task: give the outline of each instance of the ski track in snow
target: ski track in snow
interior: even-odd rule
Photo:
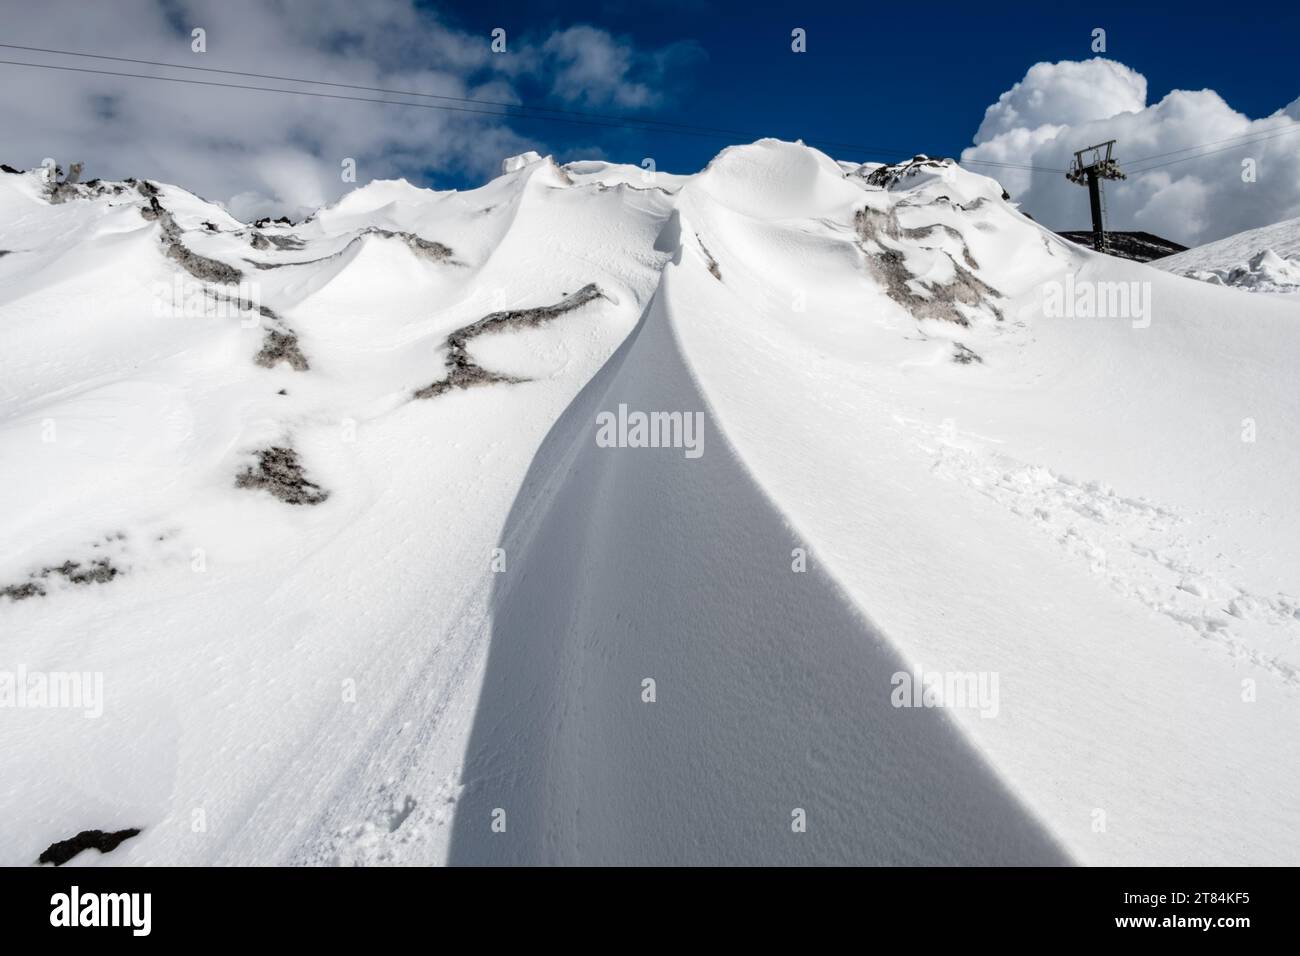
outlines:
[[[1232,582],[1232,564],[1221,552],[1208,569],[1192,556],[1212,545],[1212,537],[1204,534],[1194,542],[1178,532],[1198,523],[1150,502],[1124,497],[1099,481],[1073,481],[1039,465],[1027,465],[1000,454],[977,449],[968,438],[914,421],[895,419],[926,435],[916,445],[934,458],[933,473],[946,479],[965,483],[1053,539],[1067,553],[1085,563],[1115,591],[1184,626],[1238,658],[1247,660],[1291,685],[1300,684],[1300,671],[1294,663],[1262,650],[1240,631],[1261,627],[1279,629],[1288,643],[1300,641],[1300,600],[1286,594],[1262,595]]]

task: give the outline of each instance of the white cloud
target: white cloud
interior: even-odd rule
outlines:
[[[989,107],[974,140],[978,144],[1015,130],[1035,130],[1047,125],[1070,126],[1144,108],[1147,94],[1146,78],[1120,63],[1098,58],[1083,62],[1039,63],[1030,68],[1024,79],[1000,96],[998,102]]]
[[[418,108],[0,65],[0,129],[4,130],[1,161],[30,168],[48,156],[65,166],[84,159],[86,178],[149,178],[176,183],[227,205],[241,218],[287,212],[295,217],[354,188],[339,175],[344,158],[356,160],[357,182],[402,176],[421,182],[430,168],[486,178],[497,173],[501,158],[530,149],[552,152],[549,142],[516,132],[506,120],[471,112]],[[521,102],[520,83],[547,86],[569,101],[612,103],[630,109],[659,102],[660,52],[641,52],[591,27],[570,28],[546,39],[511,38],[508,55],[491,54],[489,37],[452,29],[409,0],[319,0],[270,4],[230,0],[125,0],[89,5],[79,0],[48,0],[37,19],[17,0],[0,0],[0,22],[6,43],[109,54],[198,66],[512,103]],[[199,73],[0,49],[0,58],[126,73],[152,73],[252,86],[303,89],[291,82]],[[190,30],[206,29],[207,53],[192,53]],[[362,90],[313,87],[343,97],[384,98]],[[546,136],[546,127],[530,124],[522,129]]]
[[[628,42],[618,40],[606,31],[580,24],[552,34],[541,46],[542,53],[554,60],[556,67],[552,88],[554,94],[568,101],[595,106],[610,104],[633,109],[655,106],[662,103],[673,69],[699,55],[699,48],[689,41],[675,44],[658,51],[640,53]]]
[[[655,95],[646,84],[629,81],[628,76],[632,66],[632,51],[628,46],[617,43],[607,32],[588,26],[576,26],[553,34],[543,43],[543,50],[557,59],[560,65],[554,79],[553,92],[566,100],[597,105],[612,101],[623,106],[638,107],[648,105]]]
[[[1082,62],[1038,63],[988,110],[971,147],[962,152],[963,161],[1028,164],[1053,169],[1066,169],[1076,149],[1115,138],[1121,166],[1136,170],[1150,166],[1150,172],[1134,172],[1128,180],[1105,184],[1110,227],[1118,229],[1143,229],[1192,246],[1300,214],[1300,99],[1266,118],[1253,120],[1234,110],[1214,91],[1173,91],[1156,104],[1146,105],[1146,79],[1122,64],[1098,58]],[[1087,193],[1066,181],[1063,174],[972,166],[999,179],[1026,211],[1053,228],[1088,228]],[[1241,146],[1223,142],[1206,149],[1223,150],[1201,157],[1201,145],[1246,136],[1271,137]],[[1255,159],[1257,182],[1242,182],[1242,159]],[[1181,159],[1188,160],[1155,168],[1155,164]],[[1295,134],[1275,135],[1294,128]]]

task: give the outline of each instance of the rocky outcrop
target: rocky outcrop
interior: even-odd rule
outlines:
[[[483,334],[508,328],[535,327],[551,321],[605,295],[594,283],[590,283],[553,305],[492,313],[450,334],[446,341],[448,352],[446,359],[447,377],[418,390],[413,394],[420,399],[432,398],[454,389],[464,389],[476,386],[497,383],[517,383],[525,380],[495,373],[481,368],[468,353],[467,346],[472,339]]]
[[[236,477],[236,487],[262,489],[284,502],[293,505],[317,505],[329,498],[329,492],[307,479],[295,449],[286,445],[275,445],[257,452],[258,461],[256,466],[251,466]]]

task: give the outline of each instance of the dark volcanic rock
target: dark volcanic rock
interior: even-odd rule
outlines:
[[[273,446],[257,452],[258,463],[256,468],[251,467],[236,477],[236,486],[242,488],[259,488],[267,491],[284,502],[295,505],[318,505],[328,498],[329,492],[307,479],[294,449],[286,446]]]
[[[16,601],[47,595],[46,589],[42,583],[53,575],[63,578],[74,585],[86,585],[110,582],[123,572],[107,558],[99,558],[87,564],[69,560],[60,565],[46,567],[31,575],[29,581],[18,584],[0,587],[0,594]]]
[[[1149,262],[1184,251],[1189,247],[1147,232],[1139,231],[1106,231],[1109,248],[1109,255],[1141,262]],[[1089,230],[1062,231],[1057,234],[1071,241],[1091,248],[1093,244],[1093,233]]]
[[[254,358],[256,365],[271,369],[281,362],[287,362],[295,371],[307,371],[310,367],[306,358],[299,347],[296,333],[268,328],[261,349]]]
[[[124,841],[137,835],[141,832],[137,827],[113,832],[90,830],[80,832],[73,838],[50,845],[40,856],[38,862],[42,864],[51,863],[56,866],[61,866],[86,849],[96,849],[101,853],[108,853],[115,849]]]
[[[886,164],[863,176],[867,184],[887,189],[925,169],[941,169],[952,164],[952,160],[941,158],[932,158],[922,154],[918,154],[910,160],[896,164]]]

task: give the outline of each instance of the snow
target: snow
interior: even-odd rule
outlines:
[[[110,854],[82,853],[72,864],[600,863],[1209,864],[1300,862],[1300,812],[1291,798],[1300,761],[1300,547],[1293,499],[1300,406],[1290,366],[1300,344],[1300,314],[1288,296],[1248,296],[1072,246],[1018,213],[993,180],[935,161],[893,178],[796,144],[765,140],[727,149],[693,177],[595,161],[564,164],[526,153],[481,189],[440,193],[399,181],[369,183],[302,223],[251,228],[176,186],[158,186],[189,250],[243,270],[249,303],[191,316],[158,290],[209,288],[170,258],[136,188],[49,205],[35,174],[0,175],[0,373],[0,476],[5,534],[0,587],[38,582],[44,595],[0,600],[0,670],[102,672],[104,715],[45,708],[0,709],[0,863],[23,864],[82,829],[143,828]],[[417,399],[415,392],[446,376],[447,337],[490,314],[552,306],[591,282],[603,296],[534,324],[502,324],[464,345],[476,366],[506,379]],[[703,450],[598,446],[596,419],[619,408],[703,415]],[[1146,283],[1150,320],[1048,316],[1045,290],[1068,275],[1078,283]],[[995,675],[997,708],[894,706],[894,674]],[[324,502],[297,506],[234,481],[268,447],[290,447]],[[272,327],[293,334],[309,368],[254,363]],[[41,570],[100,559],[119,573],[94,584]]]
[[[1268,248],[1252,256],[1249,260],[1226,269],[1206,270],[1192,270],[1186,273],[1188,277],[1251,291],[1282,293],[1300,292],[1300,255],[1283,259]]]
[[[1300,217],[1240,233],[1157,261],[1153,265],[1163,270],[1214,284],[1255,292],[1300,294]]]
[[[501,170],[502,174],[508,174],[516,172],[523,169],[527,166],[541,161],[542,157],[536,151],[526,151],[525,153],[503,159],[501,166]]]

